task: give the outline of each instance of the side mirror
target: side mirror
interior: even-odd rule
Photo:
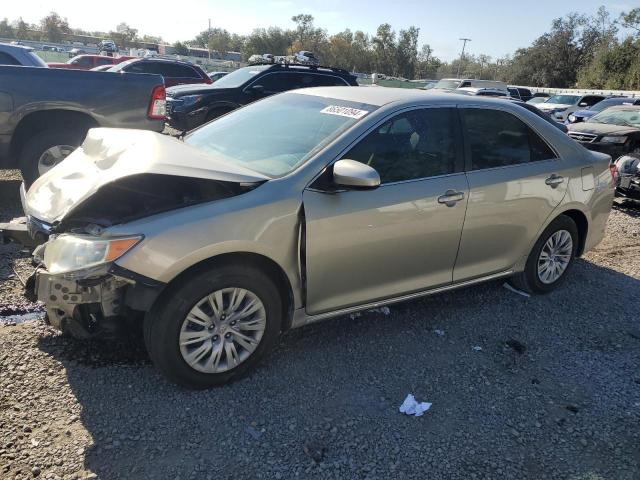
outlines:
[[[370,166],[354,160],[347,159],[343,159],[336,162],[333,167],[333,179],[336,184],[343,187],[370,189],[377,188],[380,184],[380,177],[377,171]]]
[[[250,93],[255,94],[260,94],[264,92],[264,86],[260,85],[254,85],[247,89],[247,91]]]
[[[581,107],[587,107],[588,105],[588,103],[586,102],[580,102],[578,106]]]

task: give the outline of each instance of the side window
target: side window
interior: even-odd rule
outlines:
[[[330,75],[322,75],[316,74],[314,75],[305,75],[305,77],[310,77],[307,86],[314,86],[312,87],[321,86],[345,86],[349,84],[339,77],[334,76]]]
[[[112,65],[113,63],[113,59],[108,57],[104,57],[106,58],[97,58],[96,61],[96,66],[108,65]]]
[[[592,106],[597,103],[603,99],[603,97],[599,96],[586,96],[580,101],[579,106],[585,106],[589,107]]]
[[[279,72],[275,72],[263,76],[253,83],[253,85],[263,85],[265,93],[270,94],[281,92],[297,88],[300,88],[302,83],[300,79],[301,75],[295,73]]]
[[[369,165],[377,170],[383,183],[388,183],[454,173],[456,169],[456,130],[457,126],[455,110],[450,108],[431,108],[410,111],[396,116],[386,122],[359,142],[343,157]]]
[[[518,97],[519,99],[520,95],[518,89],[514,88],[508,88],[508,91],[510,95],[514,97]]]
[[[90,57],[81,57],[73,62],[74,65],[77,65],[85,67],[92,67],[93,65],[93,59]]]
[[[135,62],[123,68],[123,70],[128,73],[160,73],[152,70],[150,62]]]
[[[463,83],[462,81],[458,88],[462,88],[471,87],[471,82],[469,81],[464,81]]]
[[[199,78],[199,76],[194,69],[186,65],[175,64],[169,63],[160,63],[158,62],[157,66],[161,74],[166,77],[175,78]]]
[[[20,65],[20,64],[13,56],[9,54],[4,52],[0,52],[0,65]]]
[[[471,109],[462,109],[466,135],[468,140],[471,157],[471,169],[475,170],[529,163],[529,162],[556,158],[555,154],[541,138],[523,122],[510,113],[497,110]]]

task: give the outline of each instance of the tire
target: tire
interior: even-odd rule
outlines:
[[[148,313],[145,319],[144,332],[145,342],[150,358],[158,370],[171,381],[187,388],[200,389],[223,385],[252,369],[277,341],[282,325],[282,303],[280,294],[274,282],[260,270],[246,266],[225,265],[192,274],[162,294],[164,299]],[[208,306],[206,298],[216,292],[234,289],[244,289],[247,293],[240,304],[244,308],[257,297],[263,308],[248,317],[248,323],[256,322],[255,318],[265,318],[264,329],[252,352],[235,343],[237,332],[258,336],[260,332],[243,330],[238,326],[232,327],[233,323],[227,323],[221,333],[201,342],[193,342],[186,346],[180,346],[182,335],[216,333],[218,328],[195,325],[187,320],[187,316],[195,308]],[[219,348],[225,358],[218,363],[221,369],[226,366],[227,370],[207,372],[199,369],[205,366],[213,366],[214,350]],[[187,363],[184,350],[194,353],[201,348],[206,352],[193,366]],[[234,367],[226,349],[228,342],[233,343],[236,354],[241,361]],[[225,312],[232,318],[233,309],[228,308],[230,293],[225,293]],[[194,327],[202,330],[187,330]],[[224,321],[223,315],[217,321]],[[225,340],[228,335],[233,340]],[[243,324],[238,320],[237,325]]]
[[[39,167],[39,161],[44,152],[55,146],[68,146],[76,148],[82,143],[86,134],[86,130],[77,130],[73,131],[58,129],[51,129],[40,132],[28,139],[20,153],[19,159],[19,163],[24,182],[27,188],[40,176]]]
[[[579,239],[578,229],[574,221],[569,217],[564,215],[560,215],[547,226],[536,242],[527,259],[524,271],[519,273],[512,277],[509,281],[514,287],[529,293],[544,294],[551,292],[560,286],[565,280],[574,263],[576,253]],[[570,252],[567,265],[556,280],[547,278],[545,282],[539,273],[539,261],[543,249],[551,237],[555,234],[563,231],[568,232],[571,238]]]

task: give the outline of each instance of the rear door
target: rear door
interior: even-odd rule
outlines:
[[[454,107],[442,108],[422,108],[399,113],[376,127],[342,157],[368,164],[377,170],[381,178],[382,186],[372,190],[331,190],[330,169],[324,174],[330,179],[321,178],[303,193],[306,229],[307,311],[314,314],[410,293],[450,283],[464,219],[468,190],[462,163],[457,115]]]
[[[530,244],[545,221],[565,195],[568,181],[568,171],[559,157],[541,136],[513,114],[499,109],[479,108],[460,108],[465,139],[467,179],[470,191],[465,222],[453,276],[455,282],[509,270],[522,257],[527,255]]]

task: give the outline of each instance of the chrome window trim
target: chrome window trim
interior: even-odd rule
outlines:
[[[244,93],[255,84],[262,79],[270,75],[281,74],[306,74],[311,71],[279,70],[277,71],[272,71],[268,72],[256,79],[252,81],[242,89],[243,94]],[[344,82],[344,86],[352,86],[344,79],[336,75],[329,74],[324,72],[320,73],[313,72],[311,75],[323,76],[328,77],[336,78]],[[283,93],[290,90],[284,90],[281,92],[276,93]],[[308,88],[307,86],[302,88]]]

